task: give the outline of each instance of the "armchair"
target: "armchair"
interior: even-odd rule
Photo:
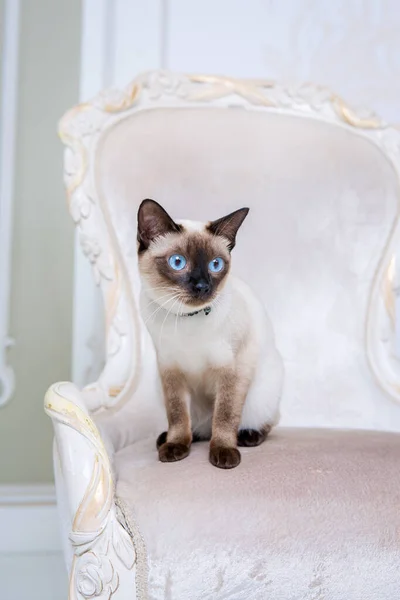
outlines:
[[[71,109],[60,122],[60,136],[65,145],[65,178],[69,208],[104,299],[107,361],[98,381],[81,390],[70,383],[56,383],[46,392],[45,407],[55,429],[54,465],[66,560],[70,577],[69,600],[106,599],[197,600],[252,599],[334,600],[395,599],[400,588],[399,494],[400,424],[400,371],[396,348],[396,250],[399,234],[400,132],[368,113],[355,111],[328,89],[310,84],[290,87],[263,81],[152,72],[139,76],[124,90],[105,91],[91,101]],[[210,220],[246,203],[252,209],[233,259],[234,268],[266,302],[286,369],[281,424],[263,446],[243,450],[241,466],[225,473],[209,465],[204,444],[196,444],[187,460],[173,464],[159,464],[154,440],[166,425],[153,348],[137,310],[138,280],[136,259],[136,209],[144,197],[155,197],[176,217]]]

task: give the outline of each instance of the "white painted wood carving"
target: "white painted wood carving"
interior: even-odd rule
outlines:
[[[12,342],[8,332],[9,324],[11,280],[12,270],[12,210],[14,187],[14,161],[15,149],[18,73],[19,17],[19,0],[7,0],[4,9],[3,34],[4,41],[2,61],[2,73],[1,77],[2,87],[1,101],[0,162],[0,406],[6,404],[11,398],[14,391],[15,383],[14,371],[8,363],[7,351]]]
[[[122,518],[115,500],[112,468],[112,450],[109,440],[102,438],[90,416],[90,412],[117,408],[132,397],[140,379],[142,360],[140,319],[127,284],[108,208],[95,190],[93,166],[98,145],[104,133],[128,116],[157,107],[179,108],[216,106],[229,110],[232,105],[253,110],[323,121],[369,140],[386,156],[400,177],[400,133],[372,113],[355,111],[343,99],[324,87],[313,85],[284,86],[273,82],[201,75],[179,75],[162,71],[144,73],[125,88],[102,92],[91,101],[75,107],[65,115],[60,124],[60,137],[66,145],[64,174],[70,212],[75,223],[83,250],[92,267],[93,275],[103,294],[106,313],[107,361],[99,380],[81,391],[69,383],[52,385],[46,397],[45,407],[54,424],[56,439],[55,459],[57,486],[60,504],[64,507],[64,522],[72,524],[66,551],[70,559],[70,600],[115,598],[123,600],[146,597],[146,552],[139,533]],[[400,401],[400,371],[394,356],[395,252],[399,234],[397,217],[380,260],[371,291],[366,325],[365,350],[372,370],[378,383],[393,400]]]
[[[161,68],[165,30],[165,18],[166,3],[161,0],[147,0],[145,11],[141,0],[84,0],[82,4],[82,35],[81,60],[80,100],[84,101],[98,93],[100,89],[115,85],[118,79],[125,83],[136,73],[152,68]],[[102,305],[100,295],[89,280],[89,271],[77,238],[75,253],[72,356],[72,379],[78,385],[85,385],[97,377],[104,363],[104,334],[102,318]],[[120,76],[121,68],[128,71],[128,77]],[[85,245],[89,253],[90,239]]]
[[[136,538],[136,550],[132,539],[131,534],[121,523],[121,513],[114,500],[114,487],[109,456],[97,429],[82,403],[77,390],[72,384],[56,384],[47,392],[45,403],[46,411],[53,420],[57,440],[55,456],[56,476],[59,504],[68,503],[65,510],[68,521],[73,523],[65,543],[70,544],[73,552],[70,566],[70,579],[69,600],[86,600],[90,598],[108,600],[114,595],[126,598],[134,598],[135,586],[134,567],[137,562],[144,563],[136,560],[137,553],[143,556],[140,539]],[[67,496],[61,499],[60,494],[61,485],[68,490]],[[140,580],[140,569],[136,579]],[[71,446],[75,450],[71,454]]]

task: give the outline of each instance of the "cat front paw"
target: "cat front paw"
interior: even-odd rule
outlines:
[[[212,465],[222,469],[229,469],[237,467],[241,461],[241,457],[240,453],[238,449],[234,447],[210,446],[209,459]]]
[[[250,447],[254,447],[259,445],[264,442],[268,435],[271,430],[271,425],[266,425],[259,430],[251,429],[245,429],[239,430],[237,442],[239,446]]]
[[[156,444],[157,450],[159,450],[162,445],[167,442],[167,431],[165,431],[158,436]]]
[[[192,443],[207,441],[210,439],[210,436],[205,435],[201,435],[196,432],[192,432]],[[169,432],[165,431],[158,436],[156,443],[157,450],[165,443],[167,442],[167,437],[168,433]]]
[[[178,443],[166,442],[159,447],[159,460],[162,462],[175,462],[181,460],[185,458],[189,455],[190,450],[190,446],[184,444]]]

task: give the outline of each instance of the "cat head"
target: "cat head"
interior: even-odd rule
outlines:
[[[237,232],[248,213],[249,208],[243,208],[217,220],[206,223],[200,223],[189,221],[174,221],[157,202],[147,199],[142,202],[138,211],[138,246],[139,270],[144,288],[149,296],[160,305],[164,303],[171,312],[182,312],[200,309],[210,305],[215,300],[225,284],[230,268],[231,252],[235,245]],[[175,303],[176,311],[171,303]]]

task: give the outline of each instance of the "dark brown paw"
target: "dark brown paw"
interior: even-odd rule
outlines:
[[[156,446],[158,450],[163,444],[167,443],[167,431],[165,431],[159,435],[157,439]],[[210,436],[206,437],[207,436],[204,437],[200,435],[195,432],[193,432],[192,437],[192,443],[200,442],[204,441],[208,441],[210,440]]]
[[[230,469],[235,467],[239,465],[241,460],[241,456],[239,450],[236,448],[222,447],[219,446],[210,448],[209,459],[212,465],[222,469]]]
[[[271,428],[270,426],[264,426],[261,430],[247,429],[240,430],[238,433],[238,446],[251,447],[257,446],[264,442]]]
[[[158,450],[163,444],[167,442],[167,431],[165,431],[159,435],[157,439],[156,445]]]
[[[178,443],[168,443],[168,442],[159,447],[159,458],[161,462],[175,462],[183,459],[188,456],[190,451],[190,447],[186,445]]]

